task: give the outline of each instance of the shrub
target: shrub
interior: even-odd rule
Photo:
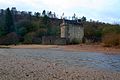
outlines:
[[[120,46],[120,34],[112,33],[107,33],[109,34],[105,34],[102,39],[103,45],[103,46],[108,47],[116,46]]]
[[[27,34],[24,36],[24,43],[27,44],[32,44],[33,36],[34,38],[35,34],[34,32],[31,32]]]
[[[77,39],[75,38],[71,40],[70,43],[71,44],[80,44],[78,43],[82,42]]]
[[[7,35],[0,38],[0,44],[3,45],[7,45],[16,44],[14,45],[18,44],[19,40],[19,39],[18,35],[14,32],[12,32],[8,34]]]

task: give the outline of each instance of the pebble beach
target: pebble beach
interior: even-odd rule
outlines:
[[[33,50],[32,53],[30,50],[32,49],[27,50],[23,49],[0,49],[0,80],[120,80],[120,71],[115,71],[100,69],[98,69],[83,67],[75,65],[67,65],[53,58],[53,60],[46,57],[40,56],[35,56],[29,55],[29,54],[33,54]],[[25,50],[27,54],[24,54]],[[118,65],[119,66],[120,66],[119,62]],[[40,49],[39,52],[40,54]],[[18,53],[16,52],[19,51]],[[21,55],[23,56],[18,56]],[[35,49],[34,50],[35,52]]]

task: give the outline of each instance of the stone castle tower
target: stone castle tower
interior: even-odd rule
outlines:
[[[76,40],[80,42],[82,42],[84,35],[84,28],[82,24],[76,20],[64,20],[63,18],[63,23],[60,25],[61,29],[61,38],[64,38],[70,41],[71,42],[74,40]]]

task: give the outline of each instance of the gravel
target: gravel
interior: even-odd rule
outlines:
[[[17,57],[17,55],[11,55],[3,53],[0,49],[0,80],[120,80],[120,72],[107,71],[101,70],[92,69],[86,68],[75,66],[68,66],[61,63],[61,64],[56,61],[52,61],[46,58],[40,57],[25,57],[27,56],[21,57]]]

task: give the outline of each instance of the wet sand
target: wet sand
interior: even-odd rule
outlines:
[[[69,66],[62,64],[58,64],[60,63],[56,61],[52,61],[46,58],[42,57],[38,57],[26,56],[18,57],[17,54],[9,54],[8,50],[2,50],[1,48],[0,53],[0,80],[120,80],[120,72],[108,71],[93,69],[81,67],[75,66]]]

